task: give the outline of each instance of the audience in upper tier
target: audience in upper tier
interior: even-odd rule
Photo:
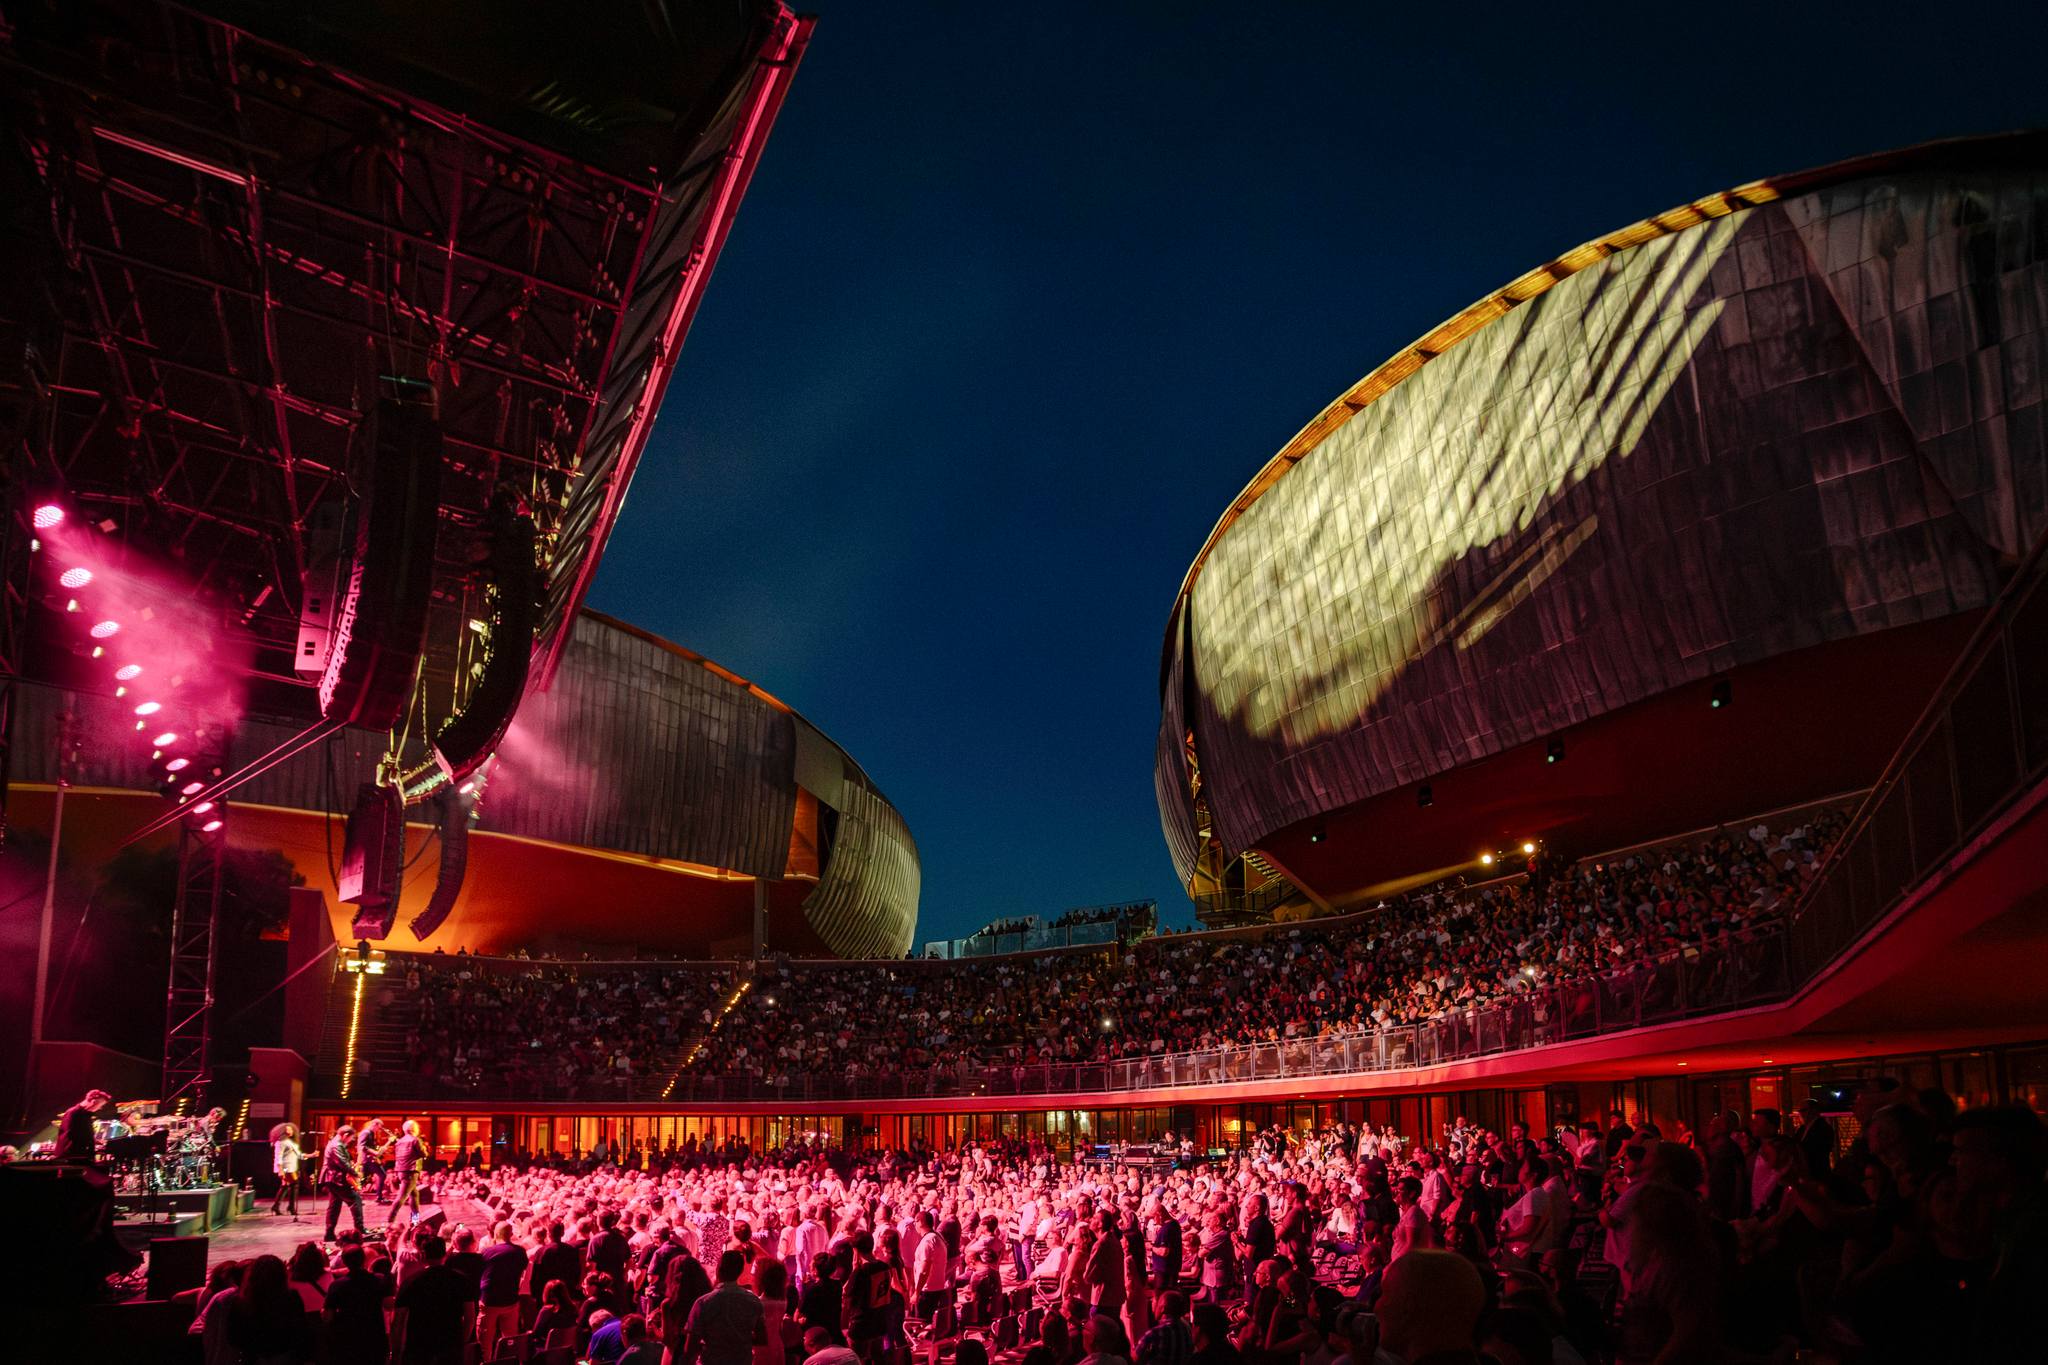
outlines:
[[[437,1233],[401,1225],[291,1273],[273,1257],[214,1270],[192,1329],[220,1359],[382,1361],[386,1300],[396,1359],[459,1361],[465,1335],[490,1359],[564,1350],[575,1360],[642,1365],[936,1365],[948,1354],[967,1365],[1366,1365],[1833,1360],[1854,1365],[2038,1358],[2038,1293],[2048,1281],[2048,1133],[2024,1105],[1959,1110],[1946,1094],[1869,1077],[1838,1124],[1817,1109],[1715,1113],[1701,1131],[1617,1115],[1540,1133],[1517,1121],[1503,1135],[1457,1119],[1433,1137],[1362,1125],[1247,1133],[1237,1152],[1144,1167],[1064,1163],[1035,1140],[984,1140],[959,1150],[849,1151],[803,1141],[760,1153],[739,1144],[578,1160],[512,1161],[442,1176],[441,1207],[459,1221]]]
[[[1132,948],[927,964],[876,962],[759,965],[729,1012],[738,967],[604,968],[443,957],[410,958],[407,979],[418,1013],[407,1060],[432,1090],[483,1090],[511,1096],[569,1093],[588,1083],[679,1075],[736,1077],[770,1084],[811,1073],[858,1080],[937,1067],[1012,1067],[1144,1056],[1244,1043],[1307,1038],[1424,1021],[1610,975],[1664,954],[1707,952],[1785,913],[1844,820],[1832,810],[1778,834],[1760,824],[1688,845],[1557,867],[1539,856],[1526,876],[1482,885],[1445,884],[1387,902],[1366,914],[1249,934],[1172,936],[1141,941]]]
[[[430,1089],[485,1090],[515,1097],[569,1092],[591,1079],[631,1080],[673,1070],[680,1041],[708,1028],[733,985],[732,967],[593,967],[558,964],[500,964],[466,956],[409,958],[406,983],[417,1012],[405,1041],[407,1063]]]

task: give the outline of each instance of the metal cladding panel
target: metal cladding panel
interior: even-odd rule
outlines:
[[[846,958],[900,958],[910,949],[914,936],[922,876],[915,846],[900,814],[865,780],[849,772],[838,795],[818,794],[839,814],[829,863],[802,907],[807,923],[829,949]]]
[[[795,809],[794,730],[791,715],[695,659],[634,633],[582,616],[550,690],[528,696],[498,753],[484,797],[482,829],[692,862],[774,879],[784,870]]]
[[[1192,875],[1197,860],[1198,840],[1190,773],[1187,769],[1184,740],[1186,727],[1184,650],[1177,645],[1170,654],[1162,698],[1162,722],[1155,755],[1155,790],[1169,854],[1184,885]],[[1184,614],[1177,610],[1170,630],[1176,643],[1184,637]]]
[[[2034,542],[2048,519],[2042,409],[2048,311],[2048,176],[2035,151],[2023,168],[1885,172],[1702,222],[1597,260],[1445,349],[1332,430],[1220,533],[1192,585],[1190,631],[1169,641],[1169,672],[1190,669],[1197,749],[1215,836],[1234,853],[1293,823],[1510,748],[1696,679],[1811,645],[1969,610],[1990,600],[2002,566]],[[1170,844],[1187,788],[1167,740],[1183,725],[1171,683],[1163,707],[1158,780]]]

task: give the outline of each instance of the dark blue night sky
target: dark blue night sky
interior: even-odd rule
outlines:
[[[1191,918],[1164,851],[1151,784],[1161,630],[1181,573],[1231,496],[1311,415],[1391,352],[1488,290],[1585,239],[1730,184],[1931,138],[2048,124],[2044,11],[2021,4],[1529,7],[1518,17],[1468,5],[1390,6],[822,3],[819,28],[704,302],[595,590],[592,604],[701,652],[784,698],[849,749],[902,811],[920,845],[925,879],[919,939],[964,933],[993,918],[1150,894],[1175,924]]]

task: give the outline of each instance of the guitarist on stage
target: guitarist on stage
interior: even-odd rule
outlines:
[[[330,1198],[326,1217],[326,1242],[334,1242],[341,1208],[346,1204],[353,1218],[355,1231],[360,1235],[364,1228],[363,1200],[359,1188],[360,1174],[352,1153],[353,1128],[343,1123],[325,1146],[318,1175],[317,1188],[324,1189]]]
[[[387,1210],[387,1228],[396,1220],[397,1212],[401,1205],[409,1206],[413,1219],[417,1219],[420,1209],[418,1182],[424,1155],[424,1146],[418,1134],[418,1123],[407,1118],[402,1124],[402,1132],[393,1145],[393,1168],[397,1189]]]
[[[357,1140],[356,1154],[359,1179],[371,1189],[373,1197],[382,1198],[384,1191],[385,1162],[393,1147],[381,1119],[373,1118],[366,1123]]]

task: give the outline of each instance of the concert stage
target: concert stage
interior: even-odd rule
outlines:
[[[215,1185],[159,1192],[154,1197],[144,1194],[120,1194],[116,1196],[116,1228],[126,1236],[129,1228],[165,1228],[174,1223],[180,1224],[178,1232],[158,1231],[152,1235],[193,1235],[220,1230],[255,1207],[253,1194],[231,1185]]]

